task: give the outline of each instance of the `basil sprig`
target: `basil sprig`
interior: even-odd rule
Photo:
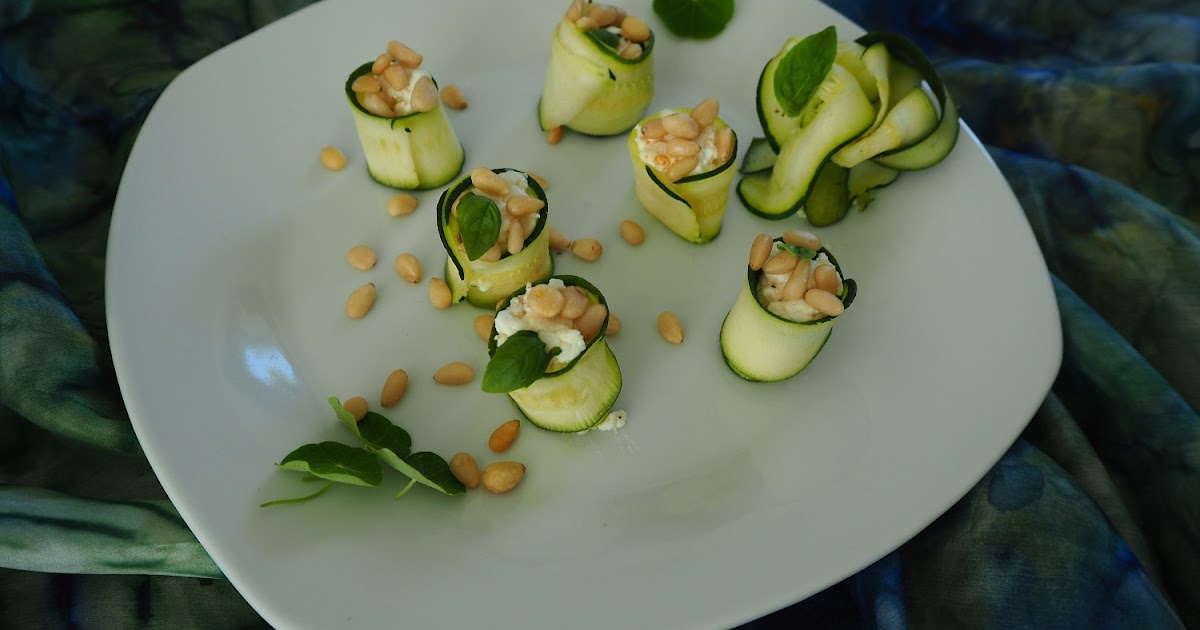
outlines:
[[[794,245],[782,242],[778,242],[776,245],[777,249],[788,251],[800,258],[800,259],[811,260],[815,259],[817,252],[807,247]]]
[[[774,86],[776,97],[788,117],[796,117],[803,111],[806,105],[830,71],[837,53],[837,37],[835,28],[830,26],[821,31],[806,37],[791,48],[778,64],[774,78]]]
[[[501,213],[495,202],[485,196],[468,193],[458,202],[457,215],[459,233],[469,260],[476,260],[482,256],[496,244],[501,230]]]
[[[653,0],[653,10],[663,22],[671,33],[678,37],[696,39],[709,39],[721,33],[734,15],[734,0]]]
[[[587,30],[585,34],[601,44],[615,51],[619,47],[620,36],[605,29],[601,28]]]
[[[561,351],[557,348],[548,352],[545,344],[534,331],[522,330],[513,334],[502,344],[497,347],[485,369],[482,380],[482,390],[491,393],[507,393],[528,386],[544,375],[553,357]]]

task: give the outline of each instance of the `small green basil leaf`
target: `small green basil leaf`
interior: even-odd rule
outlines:
[[[476,260],[482,256],[496,244],[501,230],[501,213],[495,202],[485,196],[468,193],[459,202],[457,208],[457,216],[459,232],[469,260]]]
[[[320,443],[304,445],[288,454],[279,465],[283,469],[305,472],[330,481],[363,486],[378,486],[382,481],[382,467],[376,456],[362,448],[353,447],[336,442],[328,441]]]
[[[777,67],[774,79],[775,93],[787,116],[796,117],[803,111],[806,105],[830,71],[837,53],[837,37],[835,28],[830,26],[821,31],[806,37],[789,50]]]
[[[673,34],[679,37],[697,39],[708,39],[720,34],[734,15],[734,0],[653,0],[653,10]]]
[[[602,45],[614,50],[617,50],[620,40],[620,36],[605,29],[601,28],[596,28],[584,33]]]
[[[544,375],[552,357],[547,351],[545,344],[534,331],[522,330],[510,336],[503,344],[499,345],[487,365],[482,380],[482,390],[491,393],[507,393],[528,386]]]
[[[776,244],[777,249],[788,251],[802,259],[812,260],[816,257],[817,252],[809,248],[781,242]]]
[[[402,457],[407,456],[411,450],[411,437],[407,431],[391,423],[386,417],[374,412],[367,412],[361,421],[356,421],[351,413],[345,409],[336,397],[330,397],[328,401],[340,421],[364,442],[367,450],[372,452],[387,448]]]
[[[444,459],[432,452],[417,452],[405,458],[398,457],[389,450],[378,451],[379,458],[414,481],[432,488],[448,495],[459,494],[465,492],[465,487],[452,474],[447,463]],[[407,492],[407,487],[400,494]]]

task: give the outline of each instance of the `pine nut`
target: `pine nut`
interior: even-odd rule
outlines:
[[[494,325],[495,316],[488,314],[481,314],[474,319],[474,328],[477,335],[485,342],[490,342],[491,331]]]
[[[561,291],[546,284],[541,284],[531,288],[525,295],[526,306],[528,310],[539,317],[550,319],[559,315],[565,304],[565,297]]]
[[[582,315],[573,321],[573,327],[579,331],[588,343],[599,334],[605,318],[608,314],[607,308],[602,304],[597,303],[589,305]]]
[[[569,286],[564,288],[562,292],[564,299],[564,303],[558,314],[561,317],[572,320],[579,318],[588,308],[590,304],[590,299],[586,292],[578,286]]]
[[[576,26],[582,31],[590,31],[599,28],[598,22],[594,19],[586,15],[574,21]]]
[[[565,251],[571,247],[571,240],[566,235],[554,228],[550,228],[549,244],[550,248],[560,252]]]
[[[618,23],[619,19],[619,14],[616,8],[605,4],[593,3],[587,13],[587,16],[593,19],[599,27],[604,28]]]
[[[520,195],[511,195],[507,200],[505,204],[505,208],[509,213],[515,217],[523,217],[537,212],[546,206],[545,202],[538,198]]]
[[[374,76],[366,75],[361,75],[354,80],[351,87],[352,91],[356,93],[362,94],[374,92],[378,92],[382,89],[382,85]]]
[[[465,452],[458,452],[450,459],[449,466],[452,475],[467,488],[474,488],[479,485],[481,478],[477,463],[471,455]]]
[[[572,1],[565,15],[565,19],[573,23],[584,16],[584,0],[572,0]]]
[[[380,403],[382,407],[390,407],[399,402],[406,392],[409,379],[407,372],[402,369],[396,369],[390,373],[386,379],[381,392]]]
[[[641,125],[641,132],[646,138],[654,140],[664,138],[667,134],[666,130],[663,126],[661,118],[652,118]]]
[[[523,231],[527,236],[532,235],[537,226],[538,218],[537,214],[530,214],[518,218]]]
[[[388,84],[393,89],[399,91],[407,87],[410,79],[408,71],[402,65],[389,65],[383,72],[381,76]]]
[[[440,384],[455,385],[465,384],[471,382],[474,378],[474,370],[467,364],[460,362],[451,362],[438,369],[433,375],[433,379]]]
[[[493,493],[499,494],[508,492],[515,488],[524,478],[526,471],[526,467],[518,462],[507,461],[490,463],[483,471],[481,480],[484,488]]]
[[[548,181],[543,177],[535,173],[526,173],[529,177],[536,181],[543,191],[547,191],[549,188]]]
[[[392,63],[392,58],[386,53],[381,53],[374,61],[372,65],[372,75],[381,75]]]
[[[803,298],[809,288],[809,283],[812,277],[810,260],[803,259],[798,262],[781,291],[781,300],[786,301],[798,300]]]
[[[638,43],[632,43],[621,51],[618,56],[624,59],[630,59],[628,60],[636,59],[643,54],[643,47]]]
[[[342,407],[353,416],[356,422],[361,421],[368,411],[368,404],[364,397],[356,396],[343,401]]]
[[[441,310],[449,307],[453,300],[452,294],[450,288],[442,278],[435,277],[430,279],[429,288],[429,294],[431,303],[436,309]]]
[[[732,157],[733,149],[733,142],[734,138],[732,128],[724,127],[717,130],[714,142],[717,155],[717,164],[723,164],[728,161]]]
[[[576,240],[571,244],[570,249],[575,256],[583,260],[590,262],[597,260],[601,256],[603,249],[601,243],[595,239],[586,238]]]
[[[479,262],[484,262],[491,263],[499,261],[503,255],[504,251],[504,247],[497,243],[476,260]]]
[[[626,16],[621,23],[621,36],[632,42],[643,42],[650,38],[650,29],[644,20],[634,16]]]
[[[791,253],[786,251],[778,251],[765,262],[762,269],[765,273],[772,274],[790,274],[795,267],[799,259]]]
[[[754,239],[750,250],[749,263],[749,268],[754,271],[760,270],[770,255],[773,244],[773,240],[769,234],[761,233]]]
[[[425,112],[433,110],[438,105],[438,91],[432,80],[429,76],[422,76],[416,83],[413,88],[409,102],[414,112]]]
[[[645,233],[643,228],[637,222],[630,220],[623,220],[618,227],[622,238],[629,244],[635,246],[640,245],[645,240]]]
[[[690,115],[698,124],[702,128],[712,125],[718,116],[719,110],[719,103],[716,98],[709,97],[702,101],[692,109]]]
[[[662,124],[665,130],[671,135],[677,138],[681,138],[691,140],[695,140],[700,134],[700,128],[697,122],[688,115],[685,114],[673,113],[662,118]]]
[[[394,217],[405,216],[412,214],[415,210],[418,204],[418,200],[412,194],[400,193],[390,197],[387,202],[387,210],[388,214]]]
[[[354,268],[360,270],[367,270],[373,268],[377,261],[377,255],[370,247],[363,245],[358,245],[351,248],[347,253],[347,262]]]
[[[667,155],[678,158],[695,156],[699,154],[701,150],[700,145],[693,141],[680,138],[673,138],[667,142]]]
[[[486,195],[495,196],[500,196],[510,193],[510,188],[509,183],[491,170],[483,167],[477,167],[471,171],[470,175],[472,183],[477,189]]]
[[[669,166],[664,173],[664,177],[671,182],[675,182],[685,177],[689,174],[698,166],[699,162],[698,157],[686,157],[678,160]]]
[[[494,452],[502,452],[510,448],[517,437],[520,427],[520,422],[516,419],[512,419],[502,424],[493,431],[489,439],[488,447]]]
[[[463,110],[467,108],[468,104],[466,97],[460,88],[454,84],[448,84],[441,89],[441,97],[444,104],[448,107],[455,110]]]
[[[799,247],[804,247],[816,251],[822,247],[822,242],[815,234],[801,230],[793,229],[785,232],[782,238],[785,243]]]
[[[681,322],[677,316],[669,311],[664,311],[657,317],[657,327],[660,334],[667,342],[674,344],[681,344],[684,338],[684,333]]]
[[[360,101],[363,107],[371,114],[382,117],[391,117],[395,114],[392,109],[383,99],[379,93],[367,93],[362,95]]]
[[[516,221],[510,221],[507,239],[507,250],[514,255],[520,253],[524,246],[525,234],[521,223]]]
[[[367,283],[356,288],[348,297],[345,307],[346,314],[349,318],[357,320],[365,316],[371,308],[376,298],[376,286],[372,283]]]
[[[814,271],[813,276],[815,287],[835,295],[837,294],[839,282],[837,271],[832,265],[823,264],[817,266]]]
[[[402,253],[395,258],[395,270],[405,281],[411,284],[417,284],[421,282],[422,278],[422,270],[418,259],[412,253]]]
[[[606,336],[611,336],[619,333],[623,326],[622,322],[618,319],[616,315],[610,312],[609,315],[609,322],[606,331]]]
[[[320,153],[320,161],[324,167],[332,171],[340,171],[346,166],[346,158],[343,152],[335,146],[325,146]]]
[[[809,305],[826,315],[835,317],[841,314],[844,310],[844,306],[840,299],[834,294],[819,288],[813,288],[806,292],[804,299]]]
[[[669,147],[669,142],[660,140],[651,140],[645,144],[642,150],[643,153],[652,156],[666,155]]]
[[[387,54],[399,64],[409,69],[419,67],[423,61],[423,56],[417,53],[407,46],[397,41],[392,41],[387,44]]]
[[[550,129],[547,133],[547,144],[556,145],[561,142],[563,134],[563,129],[561,126],[557,126]]]

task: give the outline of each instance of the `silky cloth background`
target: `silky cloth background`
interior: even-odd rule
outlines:
[[[1052,391],[1020,439],[960,502],[901,548],[818,595],[752,623],[747,627],[927,628],[1200,628],[1200,244],[1196,228],[1200,156],[1200,2],[828,0],[829,4],[868,29],[885,28],[908,35],[927,52],[1019,198],[1052,274],[1064,333],[1064,362]],[[167,500],[140,451],[121,402],[108,350],[103,307],[104,254],[112,204],[126,158],[145,116],[162,90],[185,66],[308,3],[302,0],[236,1],[11,0],[0,4],[0,628],[240,628],[266,625],[228,584]],[[814,29],[798,23],[798,36]]]

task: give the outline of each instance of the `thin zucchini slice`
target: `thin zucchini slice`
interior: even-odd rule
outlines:
[[[609,319],[607,314],[597,335],[589,341],[579,356],[555,371],[549,372],[526,387],[511,391],[507,394],[531,423],[545,430],[559,432],[577,432],[587,430],[605,419],[620,393],[623,382],[620,368],[614,355],[608,345],[605,337]],[[567,286],[577,286],[587,293],[591,303],[608,306],[603,294],[592,284],[577,276],[561,275],[535,282],[514,292],[506,301],[506,305],[532,287],[557,279]],[[489,344],[489,357],[495,356],[497,346],[497,329],[493,324]]]
[[[756,137],[751,140],[745,155],[738,170],[743,174],[759,173],[768,171],[774,166],[777,156],[776,152],[766,137]]]
[[[671,113],[690,114],[691,108],[672,108],[655,114],[643,120],[630,131],[627,143],[632,162],[636,196],[644,208],[673,232],[689,242],[701,244],[712,241],[720,232],[735,171],[734,166],[737,149],[737,135],[731,130],[733,141],[729,159],[709,170],[684,177],[671,183],[657,169],[642,160],[637,139],[640,125],[652,119]],[[724,121],[718,118],[711,124],[714,131],[729,127]]]
[[[762,272],[747,268],[746,280],[720,329],[720,344],[725,362],[735,374],[749,381],[772,382],[783,381],[796,375],[809,365],[825,345],[838,318],[828,316],[804,322],[795,322],[779,317],[762,306],[755,295]],[[857,292],[857,285],[853,280],[844,278],[839,296],[845,308],[849,308]],[[819,252],[824,253],[842,276],[842,268],[827,249],[823,248]]]
[[[897,102],[894,107],[887,111],[881,123],[875,130],[863,135],[833,155],[832,160],[842,166],[848,168],[876,156],[912,146],[926,138],[939,124],[937,112],[933,103],[923,90],[915,88]]]
[[[522,250],[516,254],[505,254],[497,261],[470,260],[465,250],[460,246],[458,222],[453,212],[454,202],[472,188],[471,176],[466,176],[450,187],[439,198],[437,215],[438,233],[447,255],[445,267],[446,280],[455,302],[465,299],[473,305],[482,308],[493,309],[497,302],[528,283],[543,280],[553,273],[554,263],[549,250],[549,233],[548,222],[549,206],[545,192],[532,177],[526,177],[527,192],[546,203],[542,210],[533,230],[527,235]],[[498,174],[511,171],[526,175],[517,169],[498,168],[492,170]]]
[[[867,160],[856,165],[848,170],[847,187],[850,207],[863,211],[874,199],[874,190],[891,184],[899,178],[901,171],[885,167],[872,160]]]
[[[822,227],[838,222],[846,215],[849,207],[848,180],[849,170],[829,160],[819,171],[811,193],[806,200],[803,211],[807,219],[813,226]]]
[[[654,93],[653,52],[654,36],[642,44],[642,55],[632,60],[622,58],[596,34],[586,32],[565,18],[555,28],[546,76],[539,104],[539,122],[544,131],[561,126],[585,134],[599,136],[615,135],[629,130],[642,116]]]
[[[359,101],[351,86],[357,77],[371,73],[372,61],[359,67],[348,76],[345,86],[345,93],[351,109],[369,173],[373,179],[384,185],[405,190],[422,190],[444,185],[460,173],[465,159],[464,150],[455,133],[440,99],[432,110],[393,118],[377,116],[368,112]]]

